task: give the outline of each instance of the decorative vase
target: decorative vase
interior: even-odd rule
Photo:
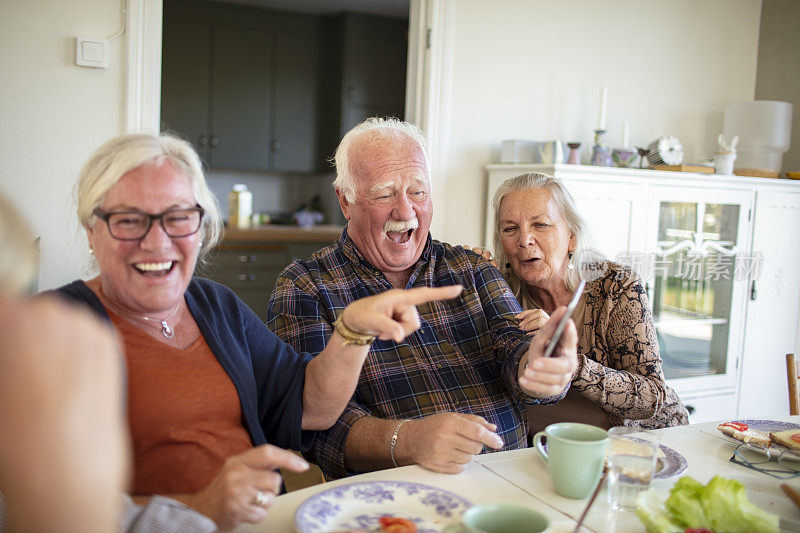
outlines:
[[[638,154],[637,150],[634,148],[615,148],[612,152],[612,159],[614,166],[624,168],[629,168],[633,166]]]
[[[570,150],[568,157],[567,164],[580,165],[580,152],[581,142],[571,142],[567,144],[567,145]]]
[[[611,154],[611,150],[605,142],[605,130],[601,129],[594,130],[595,136],[592,157],[591,164],[597,166],[612,166]]]
[[[644,165],[646,158],[647,153],[648,155],[649,149],[645,147],[637,147],[637,151],[640,159],[639,162],[639,168],[642,169],[644,168]]]

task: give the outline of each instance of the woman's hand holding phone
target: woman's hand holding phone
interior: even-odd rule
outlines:
[[[573,312],[562,306],[556,310],[533,338],[526,354],[522,358],[518,372],[520,388],[529,396],[541,398],[549,397],[561,393],[570,382],[577,365],[577,333],[573,322],[569,317]],[[546,351],[551,344],[549,356],[545,356]],[[561,331],[556,338],[556,333],[560,326]]]

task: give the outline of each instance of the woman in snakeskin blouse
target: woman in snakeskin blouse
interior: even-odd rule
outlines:
[[[556,421],[581,421],[604,427],[622,425],[656,428],[689,423],[687,411],[675,392],[665,381],[656,333],[644,286],[638,275],[612,262],[603,260],[591,281],[587,280],[585,291],[573,316],[579,334],[578,364],[568,396],[556,405],[534,407],[528,411],[532,432]],[[494,197],[495,228],[494,245],[500,268],[524,310],[519,316],[521,328],[534,334],[555,309],[568,303],[580,280],[575,263],[587,248],[587,231],[585,223],[576,210],[571,196],[559,180],[544,174],[528,173],[509,179],[500,186]]]

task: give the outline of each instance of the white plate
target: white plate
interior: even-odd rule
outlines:
[[[789,422],[770,420],[757,420],[745,419],[743,420],[733,420],[728,422],[744,423],[751,429],[768,432],[775,432],[793,429],[800,429],[800,425]],[[773,442],[769,448],[770,453],[775,452],[779,454],[788,449],[788,448],[777,443]],[[719,435],[735,444],[742,444],[742,441],[736,439],[717,430]],[[752,448],[758,452],[762,451],[757,447]]]
[[[294,519],[295,530],[299,533],[318,533],[352,529],[379,530],[378,520],[382,515],[406,518],[416,523],[418,533],[436,533],[448,525],[458,523],[463,512],[472,506],[471,502],[460,496],[444,489],[418,483],[393,481],[374,481],[337,486],[310,497],[298,507]]]

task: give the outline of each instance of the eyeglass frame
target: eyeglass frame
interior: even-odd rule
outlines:
[[[93,215],[104,221],[112,238],[123,241],[138,241],[144,239],[149,233],[152,228],[153,220],[158,220],[164,232],[171,238],[181,238],[196,234],[202,227],[202,223],[205,212],[203,207],[196,203],[194,207],[188,208],[175,208],[167,210],[157,214],[152,214],[137,210],[127,211],[105,212],[98,207],[93,210]],[[147,226],[142,236],[134,238],[121,238],[114,235],[109,220],[112,215],[131,214],[142,215],[148,217],[148,221]],[[164,224],[163,217],[169,214],[179,211],[194,211],[198,212],[200,216],[197,229],[189,233],[181,235],[171,235]]]
[[[792,479],[796,477],[800,477],[800,470],[793,470],[789,469],[785,470],[768,469],[759,467],[743,458],[739,453],[739,449],[743,446],[746,448],[755,448],[747,443],[742,443],[736,447],[733,454],[728,461],[743,466],[778,479]],[[762,446],[767,453],[765,463],[772,461],[772,455],[767,448]],[[793,451],[788,449],[780,453],[775,460],[780,464],[780,459],[786,452]],[[739,459],[736,458],[739,454]]]

